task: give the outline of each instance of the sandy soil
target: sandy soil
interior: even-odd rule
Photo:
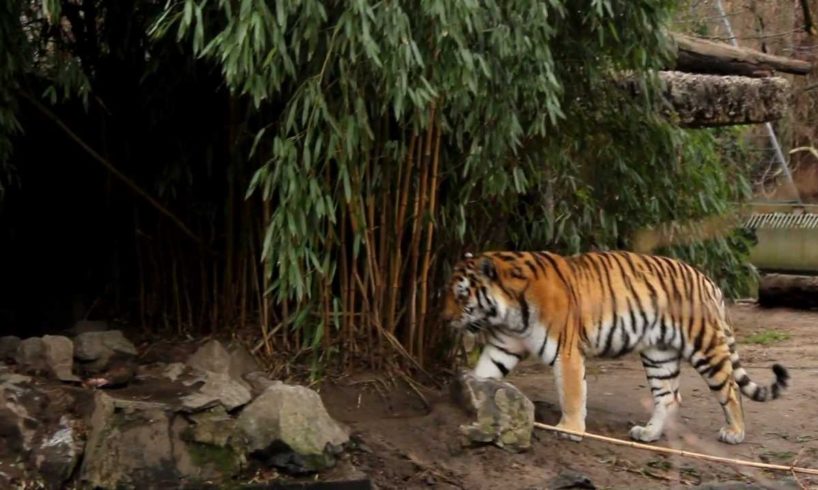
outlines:
[[[372,374],[363,374],[323,386],[321,393],[331,414],[352,428],[361,446],[351,454],[354,464],[371,476],[378,488],[500,489],[505,490],[547,488],[550,480],[566,469],[587,475],[597,488],[675,488],[731,481],[754,482],[762,488],[776,484],[791,488],[818,488],[818,477],[799,476],[797,482],[792,475],[697,461],[589,440],[577,443],[559,439],[552,433],[538,431],[531,451],[514,455],[492,446],[460,448],[457,426],[468,421],[468,416],[450,403],[447,391],[426,392],[427,408],[410,389],[392,388]],[[762,310],[753,305],[741,304],[731,307],[731,319],[736,328],[740,354],[753,379],[766,384],[772,379],[771,363],[780,362],[790,370],[792,386],[781,399],[763,404],[745,400],[747,435],[744,443],[734,447],[717,442],[717,432],[723,421],[721,409],[703,381],[690,366],[683,366],[682,383],[683,404],[674,430],[660,441],[659,445],[748,460],[818,468],[818,324],[818,313],[780,309]],[[588,371],[589,401],[587,431],[626,440],[630,426],[648,421],[651,402],[643,370],[636,355],[621,360],[590,361]],[[508,379],[536,402],[538,419],[553,424],[559,419],[557,399],[551,370],[533,363],[524,363]]]

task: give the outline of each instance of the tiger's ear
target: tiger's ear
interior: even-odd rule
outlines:
[[[486,277],[491,280],[497,280],[497,272],[495,264],[493,260],[488,257],[486,257],[481,260],[480,265],[480,272]]]

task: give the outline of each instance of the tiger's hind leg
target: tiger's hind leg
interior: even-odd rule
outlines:
[[[680,354],[676,351],[651,348],[643,351],[640,355],[647,377],[653,399],[653,411],[650,421],[644,426],[636,426],[632,427],[629,434],[632,439],[644,442],[652,442],[658,440],[661,436],[665,427],[667,420],[675,414],[681,401],[679,393]]]
[[[740,444],[745,438],[745,428],[743,410],[739,390],[736,382],[733,377],[733,369],[730,350],[726,342],[721,337],[715,345],[706,352],[699,352],[692,355],[690,362],[705,380],[722,407],[727,425],[720,429],[719,440],[729,444]]]

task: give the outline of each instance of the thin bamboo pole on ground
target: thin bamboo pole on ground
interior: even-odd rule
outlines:
[[[597,440],[618,445],[641,449],[664,454],[669,454],[703,460],[777,471],[783,471],[813,475],[818,475],[818,469],[799,467],[792,465],[780,465],[711,455],[695,452],[675,449],[629,441],[585,432],[579,432],[561,428],[554,426],[537,422],[534,422],[534,427],[555,432],[560,432],[585,438]]]

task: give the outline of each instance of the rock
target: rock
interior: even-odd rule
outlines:
[[[162,376],[171,380],[175,382],[181,376],[185,373],[187,367],[185,364],[176,362],[178,363],[172,363],[166,366],[162,373]]]
[[[212,406],[219,403],[229,411],[233,410],[248,403],[253,398],[250,390],[230,377],[227,373],[206,372],[204,375],[204,384],[199,388],[197,392],[186,396],[181,399],[184,408],[189,410],[196,411]]]
[[[45,357],[45,348],[41,338],[37,337],[32,337],[21,341],[18,348],[15,360],[21,371],[31,374],[44,374],[48,372],[48,366]]]
[[[44,335],[42,339],[45,361],[52,375],[62,381],[80,381],[80,378],[73,374],[73,365],[74,349],[73,342],[65,336],[58,336]]]
[[[239,456],[233,449],[194,441],[190,434],[197,434],[185,418],[175,413],[170,405],[118,399],[98,391],[94,398],[95,408],[90,421],[88,441],[80,472],[80,488],[178,488],[180,481],[215,481],[233,476],[239,469]],[[197,435],[204,437],[206,432],[201,428]],[[219,439],[215,434],[211,434],[213,440]]]
[[[119,387],[126,385],[132,381],[136,374],[136,366],[131,360],[121,359],[117,359],[116,361],[112,361],[112,363],[104,373],[104,375],[108,382],[105,386],[108,388]]]
[[[564,470],[557,476],[548,482],[547,489],[550,490],[577,489],[586,489],[593,490],[596,488],[590,479],[590,478],[583,474],[569,470]]]
[[[24,385],[25,384],[30,384],[32,381],[32,377],[14,373],[5,373],[0,376],[0,388]]]
[[[221,447],[227,446],[230,437],[234,432],[236,425],[236,420],[229,415],[222,406],[217,406],[209,410],[193,414],[189,417],[193,424],[188,431],[185,438],[190,441],[200,443]]]
[[[67,335],[76,336],[90,332],[103,332],[109,330],[109,323],[104,321],[79,320],[72,327],[67,330]]]
[[[463,374],[452,386],[452,395],[456,402],[470,413],[476,416],[477,421],[460,427],[461,434],[465,437],[464,446],[473,443],[491,443],[512,452],[524,451],[530,447],[534,420],[534,404],[514,386],[507,382],[488,379],[479,379],[470,374]]]
[[[81,483],[89,487],[114,488],[149,484],[162,484],[171,485],[178,482],[179,475],[173,458],[173,446],[170,434],[170,420],[167,407],[161,404],[118,400],[98,391],[94,400],[95,408],[90,421],[88,440],[80,474]]]
[[[4,336],[0,338],[0,362],[6,362],[14,360],[21,342],[21,338],[14,336]]]
[[[64,415],[60,420],[59,428],[50,436],[38,444],[33,451],[31,460],[38,473],[44,480],[48,488],[55,489],[63,488],[64,484],[73,474],[83,450],[83,442],[73,427],[70,420]]]
[[[243,379],[250,385],[253,396],[257,396],[264,392],[268,387],[283,383],[281,381],[269,379],[265,373],[261,371],[254,371],[244,375]]]
[[[244,375],[252,372],[259,371],[260,367],[254,357],[241,345],[233,346],[229,351],[219,340],[210,340],[200,347],[187,361],[188,366],[201,371],[226,374],[249,389],[250,385],[242,379]]]
[[[242,411],[237,420],[237,432],[230,444],[255,457],[267,459],[272,464],[289,472],[298,474],[317,471],[334,466],[337,456],[349,440],[348,434],[327,412],[318,393],[306,387],[277,384],[269,387],[246,407]]]
[[[121,331],[117,330],[108,330],[110,331],[90,332],[82,333],[75,338],[74,343],[75,348],[74,355],[78,360],[88,363],[86,367],[95,370],[100,370],[105,368],[109,363],[113,357],[129,358],[138,354],[137,350],[133,344],[125,338]]]
[[[30,451],[37,431],[41,426],[42,415],[48,406],[48,398],[38,390],[29,385],[31,378],[16,374],[5,374],[0,379],[0,457],[17,457]]]
[[[261,367],[255,357],[248,351],[246,347],[240,344],[232,346],[229,350],[230,352],[230,361],[229,374],[235,379],[243,379],[245,375],[260,371]]]
[[[230,354],[218,340],[210,340],[203,345],[188,359],[187,364],[191,367],[203,371],[207,371],[221,373],[229,373],[230,367]]]

